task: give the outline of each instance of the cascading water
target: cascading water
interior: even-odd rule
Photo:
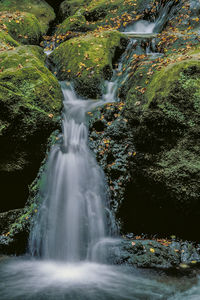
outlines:
[[[70,262],[90,259],[91,248],[101,239],[107,235],[107,231],[105,211],[106,205],[106,195],[104,178],[103,173],[97,164],[87,145],[88,131],[85,122],[85,118],[86,112],[103,103],[101,101],[95,102],[91,100],[87,100],[78,99],[73,90],[72,86],[68,83],[63,82],[62,87],[64,98],[63,123],[63,136],[61,144],[54,147],[51,152],[48,163],[46,184],[42,193],[45,197],[30,237],[30,250],[32,254],[47,259],[57,259]],[[106,94],[104,99],[109,99],[113,93],[108,88],[108,97]]]
[[[87,145],[88,131],[85,122],[85,118],[86,112],[108,101],[110,102],[115,100],[119,83],[122,79],[119,75],[122,72],[124,61],[127,65],[127,56],[135,44],[135,40],[132,40],[121,60],[111,82],[106,82],[105,93],[101,101],[95,102],[91,100],[87,100],[78,99],[70,83],[62,83],[62,89],[64,97],[63,123],[63,135],[61,144],[54,147],[51,152],[48,163],[46,186],[42,192],[44,200],[30,237],[30,250],[32,255],[40,256],[46,259],[53,259],[74,262],[94,258],[98,261],[105,257],[105,253],[100,255],[99,250],[99,260],[92,250],[108,235],[107,229],[105,212],[107,203],[106,198],[105,183],[103,174],[89,150]],[[152,33],[163,25],[172,6],[173,1],[169,1],[163,8],[162,5],[157,19],[152,23],[142,20],[135,23],[132,27],[128,26],[126,30],[127,33],[133,32],[142,35],[146,33]],[[123,76],[123,79],[128,76],[128,68]]]

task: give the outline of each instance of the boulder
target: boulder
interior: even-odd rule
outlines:
[[[1,32],[0,30],[0,51],[8,50],[12,50],[14,48],[19,46],[20,44],[16,41],[6,32],[2,30]]]
[[[199,247],[194,245],[190,242],[184,242],[173,240],[170,241],[163,239],[152,240],[148,239],[113,239],[104,244],[108,254],[108,259],[110,263],[120,265],[124,264],[136,267],[143,268],[154,268],[166,270],[172,269],[176,269],[176,271],[187,271],[195,266],[199,266],[200,258]]]
[[[55,18],[55,14],[53,9],[46,1],[42,0],[38,1],[39,0],[28,1],[30,0],[14,0],[10,1],[6,0],[2,0],[0,3],[0,11],[3,12],[15,13],[18,12],[26,12],[31,14],[35,16],[40,24],[42,30],[42,34],[44,34],[48,31],[50,22],[52,22]]]
[[[86,9],[88,2],[89,4],[90,0],[85,1],[83,0],[65,0],[60,4],[59,11],[59,16],[62,21],[63,21],[70,16],[73,16],[79,9],[85,7]]]
[[[59,127],[59,117],[62,104],[62,94],[60,86],[57,80],[45,66],[45,56],[42,49],[36,46],[21,46],[9,51],[4,51],[0,53],[1,68],[0,77],[0,141],[1,145],[0,174],[1,189],[3,201],[1,201],[0,210],[5,211],[11,209],[23,207],[28,195],[28,185],[32,182],[36,175],[45,153],[47,140],[53,130]]]
[[[117,215],[121,220],[124,233],[134,228],[135,233],[145,233],[165,235],[175,234],[184,238],[193,239],[198,239],[198,225],[200,214],[200,192],[199,187],[200,163],[199,159],[200,149],[197,142],[199,134],[199,114],[200,104],[199,75],[200,69],[199,58],[199,50],[195,48],[186,53],[155,60],[150,63],[148,57],[138,63],[138,56],[130,69],[130,74],[127,78],[129,83],[120,94],[126,101],[121,103],[108,105],[95,111],[90,122],[90,146],[96,153],[97,158],[106,173],[113,207]]]
[[[85,32],[93,30],[95,27],[95,26],[86,21],[85,17],[81,14],[81,10],[80,9],[77,13],[65,19],[58,27],[55,33],[56,34],[58,39],[59,39],[59,35],[64,35],[70,31],[75,32]]]
[[[43,32],[42,28],[37,18],[32,14],[25,12],[15,12],[9,13],[5,12],[1,12],[0,15],[0,25],[1,29],[6,31],[7,32],[17,41],[24,44],[39,44],[40,40],[42,36]]]
[[[56,67],[59,80],[70,80],[74,82],[74,85],[77,92],[84,97],[94,98],[98,98],[101,94],[102,83],[107,79],[108,80],[111,78],[113,73],[112,68],[114,63],[122,52],[125,50],[127,43],[127,37],[116,31],[107,31],[103,32],[97,32],[78,37],[63,43],[57,48],[53,52],[50,56],[50,59]]]

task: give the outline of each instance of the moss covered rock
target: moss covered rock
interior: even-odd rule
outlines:
[[[14,47],[18,47],[20,44],[16,41],[6,32],[2,30],[0,30],[0,51],[8,50],[12,50]]]
[[[0,27],[3,31],[3,29],[11,35],[15,40],[24,44],[39,44],[40,40],[42,36],[42,28],[37,18],[32,14],[24,12],[11,13],[3,12],[4,13],[0,13]]]
[[[44,35],[47,31],[49,27],[49,23],[55,19],[55,14],[53,9],[46,1],[42,0],[38,1],[38,0],[29,1],[31,0],[2,0],[0,3],[0,11],[3,12],[7,11],[8,12],[15,13],[18,11],[23,12],[27,12],[34,15],[37,19],[39,21],[35,21],[36,23],[39,22],[41,27],[42,32]]]
[[[58,47],[50,56],[50,58],[57,68],[58,76],[59,80],[71,80],[75,83],[75,88],[81,96],[95,98],[101,95],[101,86],[105,79],[110,79],[112,75],[112,65],[124,50],[127,44],[127,37],[120,33],[115,31],[109,31],[100,33],[98,32],[81,36],[65,42]]]
[[[28,192],[28,186],[35,176],[39,167],[39,165],[44,156],[47,139],[52,131],[59,126],[58,116],[59,116],[61,107],[62,93],[58,81],[44,65],[45,59],[42,49],[36,46],[22,46],[10,51],[5,51],[0,54],[1,65],[0,82],[0,133],[1,151],[0,168],[1,188],[2,194],[5,200],[1,204],[1,210],[22,207],[26,199]]]
[[[148,8],[150,9],[152,7],[153,1],[148,0],[144,1],[134,1],[136,0],[126,1],[118,0],[109,2],[104,0],[93,1],[93,0],[84,1],[80,0],[72,0],[68,1],[64,1],[60,6],[60,12],[61,20],[65,21],[60,25],[60,29],[58,29],[58,33],[66,34],[67,30],[78,31],[88,31],[97,28],[117,29],[125,27],[129,24],[132,23],[140,18],[144,15],[144,11]],[[70,18],[72,23],[70,27],[70,25]],[[79,15],[80,21],[78,18]]]
[[[70,16],[74,15],[80,8],[86,8],[90,0],[85,1],[83,0],[66,0],[62,2],[59,8],[59,17],[63,20],[69,17]]]
[[[97,111],[92,118],[90,127],[91,147],[95,150],[98,160],[103,167],[107,176],[113,207],[122,222],[124,231],[129,232],[134,229],[135,233],[145,232],[151,234],[170,235],[174,233],[185,238],[194,239],[198,237],[198,225],[200,214],[199,182],[200,168],[200,148],[198,143],[199,129],[200,90],[199,79],[200,65],[198,60],[199,52],[196,48],[193,53],[181,55],[172,58],[168,57],[168,64],[163,58],[153,62],[148,61],[146,66],[142,60],[141,70],[136,62],[130,72],[128,90],[124,96],[125,104],[113,104],[109,107],[105,107]],[[104,141],[110,141],[107,148]]]
[[[138,0],[138,1],[133,0],[127,1],[118,0],[109,2],[105,0],[91,0],[85,11],[85,16],[87,21],[92,22],[97,22],[98,25],[103,25],[112,26],[116,27],[116,29],[126,25],[134,21],[137,14],[137,19],[139,18],[139,14],[141,14],[146,8],[152,4],[152,1],[147,0],[143,1]]]
[[[81,14],[81,11],[78,11],[77,13],[71,16],[66,19],[59,25],[57,30],[56,31],[56,35],[58,35],[58,36],[62,34],[64,35],[68,32],[70,31],[79,32],[86,32],[95,29],[95,26],[86,21],[85,17]]]

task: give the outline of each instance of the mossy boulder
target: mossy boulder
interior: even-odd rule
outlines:
[[[94,26],[88,22],[87,22],[85,18],[81,13],[81,11],[78,11],[77,13],[71,16],[66,19],[59,25],[57,30],[56,31],[56,35],[60,35],[61,34],[65,35],[66,33],[70,31],[79,32],[86,32],[95,29],[95,26]]]
[[[65,0],[60,4],[59,11],[59,16],[62,21],[69,17],[69,16],[73,16],[79,9],[85,7],[86,9],[88,2],[89,4],[90,0],[85,1],[83,0]]]
[[[174,233],[179,236],[189,239],[198,239],[198,225],[200,214],[199,182],[200,168],[200,148],[198,142],[199,130],[200,94],[199,83],[200,65],[198,59],[200,53],[196,50],[193,55],[186,54],[173,57],[172,61],[168,58],[167,67],[164,59],[160,65],[161,60],[148,63],[147,70],[143,61],[142,69],[129,69],[132,73],[129,77],[129,89],[124,97],[125,101],[119,110],[120,104],[116,104],[97,111],[92,118],[90,125],[91,148],[95,150],[98,160],[103,167],[108,179],[113,208],[117,215],[121,219],[123,231],[128,232],[133,231],[138,234],[142,232],[151,234],[170,235]],[[148,69],[156,64],[155,69],[150,71],[147,79]],[[107,149],[103,141],[109,141]],[[98,122],[102,123],[100,127]]]
[[[105,79],[110,79],[112,76],[113,63],[119,58],[120,54],[124,51],[127,44],[127,37],[116,31],[108,31],[106,32],[97,32],[78,37],[63,43],[56,49],[53,52],[50,56],[51,61],[56,65],[58,78],[61,80],[71,80],[74,82],[75,88],[79,94],[85,97],[96,98],[101,95],[101,88]]]
[[[135,103],[129,104],[127,107],[126,117],[134,124],[133,131],[134,144],[138,153],[138,162],[140,167],[136,171],[132,169],[132,182],[127,189],[127,193],[130,203],[132,202],[135,197],[140,195],[141,201],[136,206],[136,210],[140,211],[144,205],[149,211],[152,206],[151,214],[144,214],[142,229],[145,230],[146,222],[150,224],[148,228],[155,232],[158,223],[161,232],[168,233],[175,233],[186,238],[197,238],[197,231],[198,221],[200,214],[200,193],[198,181],[200,173],[200,148],[197,142],[200,133],[199,128],[200,97],[199,80],[200,65],[196,57],[192,57],[187,60],[173,63],[154,74],[150,83],[144,95],[145,103],[140,114],[140,118],[136,117]],[[134,219],[135,213],[129,215],[129,219]],[[128,205],[124,204],[124,211],[128,209]],[[186,221],[187,226],[182,230]],[[154,222],[149,221],[153,218]]]
[[[48,31],[50,22],[54,20],[55,18],[55,14],[53,9],[46,1],[42,0],[38,1],[38,0],[29,1],[31,0],[2,0],[0,3],[0,11],[3,12],[7,11],[5,12],[15,13],[19,11],[22,12],[26,12],[34,15],[37,19],[40,24],[42,32],[42,34],[44,34]]]
[[[87,21],[95,23],[100,26],[104,26],[105,25],[114,27],[117,29],[122,26],[126,26],[128,23],[132,23],[135,19],[135,18],[138,15],[142,14],[144,10],[151,6],[153,2],[148,0],[142,1],[138,0],[138,1],[131,0],[127,1],[118,0],[109,2],[105,0],[91,0],[84,13]]]
[[[45,153],[47,139],[53,130],[59,127],[59,122],[58,118],[61,108],[62,93],[58,81],[44,65],[45,61],[45,56],[42,49],[36,46],[22,46],[10,51],[3,51],[0,55],[1,66],[0,81],[0,136],[1,148],[0,171],[2,197],[5,199],[1,204],[1,210],[14,209],[14,208],[23,207],[28,194],[28,186],[34,178]]]
[[[0,13],[0,27],[3,31],[3,29],[7,32],[17,41],[24,44],[39,44],[41,38],[43,33],[42,28],[37,18],[32,14],[24,12],[11,13],[3,12],[4,13]]]
[[[12,50],[14,47],[18,47],[20,44],[16,41],[6,32],[2,30],[0,30],[0,51],[8,50]]]
[[[68,21],[65,21],[61,26],[63,32],[65,26],[69,23],[69,18],[79,13],[82,17],[82,21],[86,22],[86,25],[84,27],[84,31],[93,29],[91,28],[103,27],[107,28],[118,29],[126,26],[130,23],[132,23],[142,17],[144,12],[147,8],[151,8],[153,2],[149,0],[143,1],[133,1],[135,0],[127,1],[118,0],[107,2],[109,1],[101,0],[96,1],[90,0],[86,1],[78,0],[71,0],[69,1],[65,0],[60,6],[60,12],[61,20],[68,18]],[[69,24],[66,28],[69,28]]]

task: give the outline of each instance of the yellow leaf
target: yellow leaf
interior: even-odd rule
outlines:
[[[180,264],[179,266],[182,268],[187,268],[190,267],[186,264]]]
[[[193,264],[196,264],[197,262],[198,261],[194,260],[190,262]]]
[[[155,253],[155,250],[152,248],[150,248],[150,252],[153,253]]]

